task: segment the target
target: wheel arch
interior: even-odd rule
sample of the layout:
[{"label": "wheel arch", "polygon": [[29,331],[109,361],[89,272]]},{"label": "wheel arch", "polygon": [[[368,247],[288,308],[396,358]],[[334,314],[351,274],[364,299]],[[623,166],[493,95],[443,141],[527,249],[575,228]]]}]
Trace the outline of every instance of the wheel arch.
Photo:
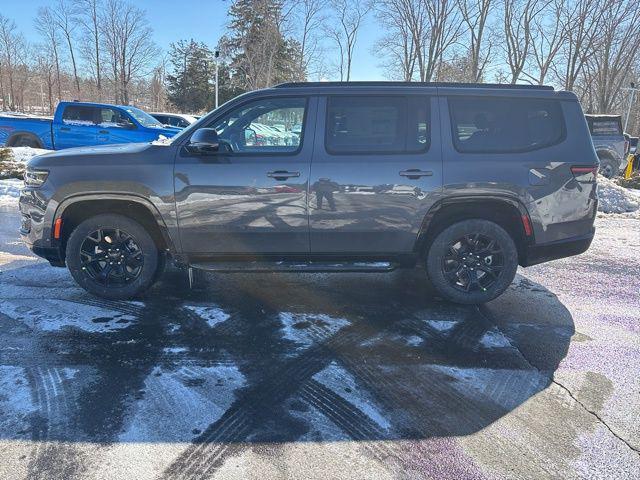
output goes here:
[{"label": "wheel arch", "polygon": [[481,219],[491,221],[499,225],[508,232],[516,245],[519,260],[522,264],[526,254],[526,247],[534,242],[534,236],[532,230],[528,235],[525,229],[525,221],[531,226],[531,220],[528,212],[524,205],[517,199],[505,196],[464,196],[440,200],[432,207],[424,218],[415,247],[415,254],[424,255],[428,250],[437,235],[449,226],[460,221],[472,219]]},{"label": "wheel arch", "polygon": [[15,141],[22,137],[27,137],[33,140],[36,145],[37,146],[33,148],[38,148],[43,149],[44,145],[41,138],[37,135],[32,132],[26,131],[14,131],[9,137],[6,142],[6,147],[12,147],[16,146]]},{"label": "wheel arch", "polygon": [[139,222],[151,235],[159,251],[175,255],[177,251],[166,224],[157,208],[149,200],[133,195],[100,195],[85,195],[68,198],[59,204],[54,215],[51,227],[51,231],[53,236],[55,222],[61,218],[62,226],[60,238],[58,242],[62,252],[65,252],[66,242],[73,229],[83,221],[91,217],[104,213],[119,214]]}]

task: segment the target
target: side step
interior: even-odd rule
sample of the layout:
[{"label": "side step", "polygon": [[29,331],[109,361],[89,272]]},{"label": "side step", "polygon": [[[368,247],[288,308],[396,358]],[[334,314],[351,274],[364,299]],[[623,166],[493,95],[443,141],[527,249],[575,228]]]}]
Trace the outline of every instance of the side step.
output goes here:
[{"label": "side step", "polygon": [[397,268],[398,264],[390,262],[303,262],[285,261],[273,262],[251,261],[246,262],[236,261],[234,262],[212,262],[194,263],[190,264],[190,268],[222,273],[279,272],[311,272],[315,273],[324,272],[349,272],[360,273],[391,272]]}]

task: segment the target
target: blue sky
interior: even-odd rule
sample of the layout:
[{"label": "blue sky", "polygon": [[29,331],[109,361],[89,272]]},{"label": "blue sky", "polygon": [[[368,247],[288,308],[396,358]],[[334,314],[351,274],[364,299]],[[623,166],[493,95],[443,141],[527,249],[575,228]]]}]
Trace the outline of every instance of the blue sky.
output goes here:
[{"label": "blue sky", "polygon": [[[224,32],[227,21],[226,14],[230,1],[212,0],[135,0],[134,4],[146,11],[154,31],[154,41],[165,50],[171,42],[181,39],[193,38],[214,46]],[[373,17],[371,16],[362,28],[352,69],[352,80],[384,80],[382,71],[378,66],[380,61],[372,54],[372,48],[379,36]],[[38,7],[55,3],[45,0],[0,0],[0,13],[14,20],[29,41],[38,41],[38,35],[33,26],[33,22]]]}]

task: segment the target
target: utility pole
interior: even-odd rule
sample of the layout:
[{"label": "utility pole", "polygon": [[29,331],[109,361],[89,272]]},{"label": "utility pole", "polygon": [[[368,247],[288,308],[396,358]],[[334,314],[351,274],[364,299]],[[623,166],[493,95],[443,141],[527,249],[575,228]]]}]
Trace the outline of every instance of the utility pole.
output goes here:
[{"label": "utility pole", "polygon": [[630,95],[630,100],[628,106],[628,107],[625,118],[624,127],[624,132],[627,132],[627,127],[630,114],[635,98],[635,94],[638,89],[635,85],[635,81],[630,83],[630,88],[626,88],[622,90],[628,90],[631,92]]},{"label": "utility pole", "polygon": [[219,77],[218,73],[219,59],[219,54],[220,54],[219,50],[215,50],[214,54],[215,62],[215,108],[217,109],[219,105]]}]

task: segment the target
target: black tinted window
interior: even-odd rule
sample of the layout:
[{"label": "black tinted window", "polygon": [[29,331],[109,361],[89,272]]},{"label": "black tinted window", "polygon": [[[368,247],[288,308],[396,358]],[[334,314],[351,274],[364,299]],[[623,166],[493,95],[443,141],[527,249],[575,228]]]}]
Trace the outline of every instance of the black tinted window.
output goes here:
[{"label": "black tinted window", "polygon": [[448,99],[453,130],[453,138],[456,149],[461,152],[507,152],[533,150],[554,144],[560,141],[564,135],[564,123],[559,102],[538,99],[496,98],[479,98],[458,97]]},{"label": "black tinted window", "polygon": [[96,109],[92,107],[70,105],[64,109],[62,118],[64,123],[68,124],[83,125],[95,125],[95,119]]},{"label": "black tinted window", "polygon": [[353,97],[328,97],[326,135],[325,143],[328,152],[338,154],[361,153],[389,153],[394,152],[403,153],[424,151],[428,148],[430,136],[429,102],[427,97],[411,97],[410,103],[407,97],[395,97],[365,96]]}]

